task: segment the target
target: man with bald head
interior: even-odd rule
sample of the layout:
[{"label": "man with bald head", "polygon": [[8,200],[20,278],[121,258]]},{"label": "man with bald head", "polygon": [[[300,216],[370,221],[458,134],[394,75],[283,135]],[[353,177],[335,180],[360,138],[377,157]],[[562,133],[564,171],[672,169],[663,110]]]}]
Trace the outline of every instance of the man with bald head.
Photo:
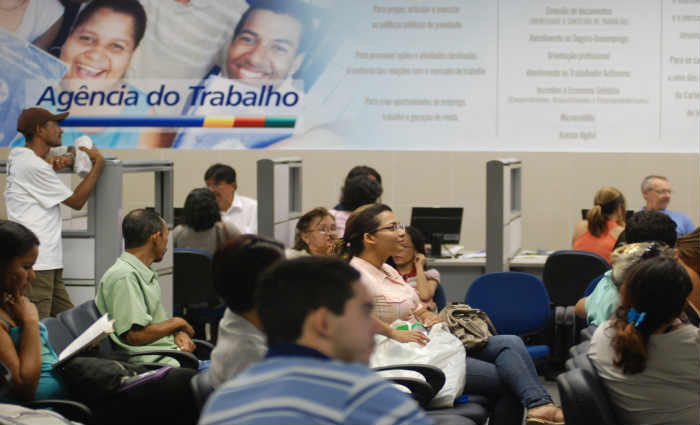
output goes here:
[{"label": "man with bald head", "polygon": [[641,191],[646,203],[643,209],[653,211],[659,211],[669,216],[676,224],[676,231],[679,237],[693,231],[695,227],[692,221],[686,214],[669,210],[668,206],[670,202],[672,193],[670,183],[666,177],[658,175],[650,175],[645,177],[641,185]]}]

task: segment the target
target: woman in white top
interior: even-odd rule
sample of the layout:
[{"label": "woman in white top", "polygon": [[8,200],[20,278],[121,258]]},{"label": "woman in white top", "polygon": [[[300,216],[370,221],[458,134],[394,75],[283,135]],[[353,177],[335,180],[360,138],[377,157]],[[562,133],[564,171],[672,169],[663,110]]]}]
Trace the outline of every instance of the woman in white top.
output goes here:
[{"label": "woman in white top", "polygon": [[691,289],[690,279],[685,269],[673,259],[664,257],[654,257],[640,262],[631,267],[620,290],[620,305],[611,320],[600,325],[592,339],[589,355],[607,389],[619,420],[622,424],[700,423],[700,329],[681,321],[680,317]]}]

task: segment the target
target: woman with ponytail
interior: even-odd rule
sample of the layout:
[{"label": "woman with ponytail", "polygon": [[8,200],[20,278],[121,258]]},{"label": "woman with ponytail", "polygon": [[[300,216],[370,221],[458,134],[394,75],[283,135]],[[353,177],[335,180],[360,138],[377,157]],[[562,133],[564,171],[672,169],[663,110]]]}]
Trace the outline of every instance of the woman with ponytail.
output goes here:
[{"label": "woman with ponytail", "polygon": [[599,326],[592,339],[589,355],[607,389],[621,424],[700,423],[700,329],[681,321],[680,317],[691,289],[691,283],[687,272],[678,262],[671,258],[660,256],[641,261],[629,269],[620,291],[620,305],[611,319]]},{"label": "woman with ponytail", "polygon": [[596,253],[610,262],[610,256],[619,235],[624,230],[625,220],[626,202],[624,197],[620,191],[612,187],[603,187],[597,191],[594,200],[594,206],[589,210],[585,219],[576,224],[572,240],[572,249]]},{"label": "woman with ponytail", "polygon": [[[427,336],[419,331],[393,329],[390,324],[398,319],[414,322],[420,322],[427,328],[440,321],[439,316],[428,310],[413,287],[406,283],[398,271],[386,263],[389,257],[400,253],[407,237],[404,226],[400,223],[390,207],[382,204],[372,204],[357,208],[347,220],[341,247],[341,256],[362,275],[360,279],[375,300],[374,314],[381,334],[401,342],[416,342],[422,345],[429,341]],[[522,423],[522,412],[515,406],[527,409],[527,424],[564,424],[563,412],[553,404],[551,397],[538,379],[536,369],[521,339],[512,335],[497,335],[490,337],[486,346],[478,350],[469,350],[467,360],[465,393],[487,395],[497,407],[488,421],[494,425]]]}]

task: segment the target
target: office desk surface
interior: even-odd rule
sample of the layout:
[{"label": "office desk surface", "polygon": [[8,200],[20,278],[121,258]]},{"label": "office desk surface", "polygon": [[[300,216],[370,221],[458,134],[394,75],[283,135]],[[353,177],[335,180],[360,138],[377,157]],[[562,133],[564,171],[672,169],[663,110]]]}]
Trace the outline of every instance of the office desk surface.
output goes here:
[{"label": "office desk surface", "polygon": [[[477,251],[467,252],[463,255],[456,258],[428,258],[428,267],[436,268],[440,273],[441,279],[441,283],[446,295],[447,302],[463,302],[468,289],[471,284],[476,278],[485,273],[486,259],[485,255],[479,255]],[[547,254],[531,254],[527,251],[523,251],[526,253],[515,256],[509,263],[511,271],[520,271],[530,273],[538,276],[541,280],[544,265],[548,256]]]}]

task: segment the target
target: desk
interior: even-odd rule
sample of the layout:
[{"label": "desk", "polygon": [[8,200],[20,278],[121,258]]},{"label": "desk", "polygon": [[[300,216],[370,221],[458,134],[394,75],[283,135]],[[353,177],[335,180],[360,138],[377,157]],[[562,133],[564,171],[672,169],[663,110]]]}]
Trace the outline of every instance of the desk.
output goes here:
[{"label": "desk", "polygon": [[[458,302],[463,303],[465,296],[470,285],[476,278],[485,273],[486,261],[485,256],[481,257],[469,257],[469,251],[466,255],[456,258],[442,259],[428,258],[428,266],[435,268],[440,272],[441,280],[441,284],[445,292],[447,302]],[[510,271],[517,271],[530,273],[542,278],[543,269],[548,255],[541,255],[519,254],[510,261]]]}]

